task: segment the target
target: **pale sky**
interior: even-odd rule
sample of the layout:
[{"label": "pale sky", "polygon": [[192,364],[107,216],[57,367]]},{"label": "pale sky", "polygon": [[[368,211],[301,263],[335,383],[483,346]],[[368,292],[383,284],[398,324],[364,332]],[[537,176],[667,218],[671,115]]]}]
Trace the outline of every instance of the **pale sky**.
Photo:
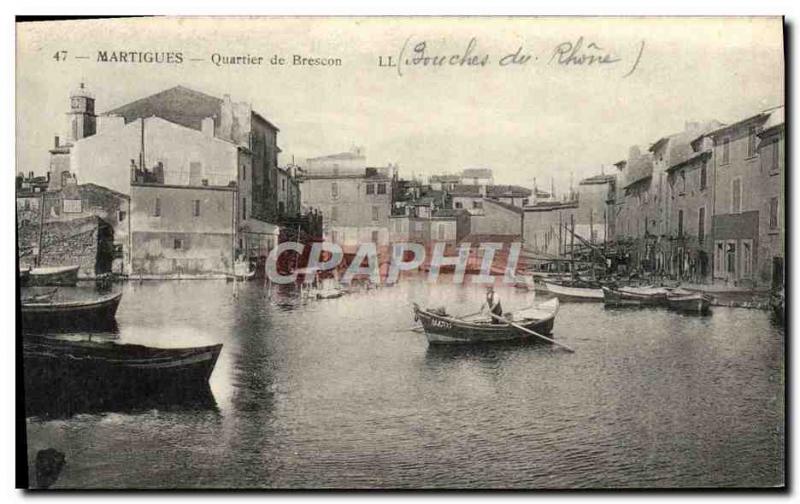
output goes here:
[{"label": "pale sky", "polygon": [[[234,101],[245,101],[280,128],[281,163],[348,150],[353,144],[365,147],[369,165],[399,164],[402,177],[459,171],[466,167],[492,167],[496,182],[532,186],[533,176],[545,187],[553,175],[558,192],[565,190],[573,173],[576,180],[599,173],[601,167],[625,158],[631,144],[649,145],[663,136],[683,130],[685,121],[715,119],[730,123],[784,102],[782,28],[780,18],[490,18],[229,18],[225,19],[173,18],[32,23],[17,26],[17,171],[45,173],[54,135],[65,135],[69,92],[84,80],[95,95],[98,113],[180,84],[217,97],[229,93]],[[485,67],[442,66],[426,67],[379,68],[378,56],[396,59],[405,42],[405,58],[413,57],[415,44],[426,41],[426,55],[461,56],[474,36],[473,55],[490,57]],[[97,63],[98,51],[182,52],[183,64]],[[574,43],[583,36],[583,55],[609,54],[618,63],[561,66],[550,60],[560,43]],[[340,67],[274,66],[267,64],[275,53],[291,61],[293,54],[342,58]],[[264,56],[261,66],[215,66],[210,60],[212,54]],[[524,65],[500,67],[499,59],[519,48],[537,58]],[[54,53],[67,50],[67,61],[54,61]],[[636,71],[624,78],[636,60],[644,41]]]}]

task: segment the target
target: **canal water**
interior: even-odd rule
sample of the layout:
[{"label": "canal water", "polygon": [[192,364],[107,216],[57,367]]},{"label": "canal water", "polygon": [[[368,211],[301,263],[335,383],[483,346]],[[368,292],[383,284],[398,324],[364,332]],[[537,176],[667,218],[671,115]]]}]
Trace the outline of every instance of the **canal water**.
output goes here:
[{"label": "canal water", "polygon": [[[485,292],[477,285],[428,284],[412,277],[392,287],[356,291],[340,299],[301,301],[295,292],[265,289],[258,281],[234,286],[223,281],[132,282],[124,285],[117,330],[94,338],[117,337],[119,342],[171,347],[225,344],[209,384],[214,399],[204,405],[79,414],[66,418],[27,418],[29,460],[41,449],[53,447],[66,454],[66,466],[53,488],[279,487],[283,488],[597,488],[772,486],[784,483],[784,331],[771,323],[767,312],[717,307],[709,317],[685,316],[659,309],[609,310],[598,304],[562,304],[554,329],[555,338],[578,350],[573,355],[554,346],[530,344],[482,348],[429,348],[424,335],[413,331],[412,303],[447,307],[452,314],[477,312]],[[499,287],[506,311],[534,303],[531,293]]]}]

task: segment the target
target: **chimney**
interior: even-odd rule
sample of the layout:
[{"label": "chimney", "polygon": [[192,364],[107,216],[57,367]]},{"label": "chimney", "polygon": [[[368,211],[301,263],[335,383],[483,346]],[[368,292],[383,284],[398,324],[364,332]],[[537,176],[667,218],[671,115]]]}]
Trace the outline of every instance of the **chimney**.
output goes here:
[{"label": "chimney", "polygon": [[54,139],[54,147],[56,148],[60,147],[59,146],[60,141],[59,136],[56,135]]},{"label": "chimney", "polygon": [[211,138],[214,136],[214,119],[211,117],[207,117],[202,120],[201,125],[201,131],[206,137]]}]

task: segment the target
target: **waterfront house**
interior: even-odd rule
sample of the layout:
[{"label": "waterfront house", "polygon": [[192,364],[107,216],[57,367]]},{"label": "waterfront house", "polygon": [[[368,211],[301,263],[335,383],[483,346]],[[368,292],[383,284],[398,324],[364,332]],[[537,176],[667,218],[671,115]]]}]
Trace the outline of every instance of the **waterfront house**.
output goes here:
[{"label": "waterfront house", "polygon": [[[783,144],[778,140],[777,146],[770,147],[780,136],[782,107],[760,112],[744,119],[708,132],[704,136],[711,140],[706,144],[710,150],[713,187],[711,202],[713,251],[712,258],[714,279],[738,286],[769,287],[772,281],[773,270],[782,268],[780,245],[780,211],[781,164]],[[775,126],[774,132],[766,132],[766,141],[758,135]],[[768,157],[766,163],[761,160],[762,153]],[[701,136],[695,143],[704,141]],[[773,161],[777,156],[777,164]]]},{"label": "waterfront house", "polygon": [[301,196],[303,205],[317,208],[323,213],[323,227],[326,240],[342,245],[345,250],[354,252],[359,244],[370,241],[380,246],[386,246],[389,242],[389,221],[392,211],[392,194],[395,166],[389,165],[385,167],[367,167],[363,149],[355,148],[348,152],[318,157],[307,160],[307,166],[301,178],[302,184]]},{"label": "waterfront house", "polygon": [[[153,206],[156,198],[162,201],[179,194],[172,190],[177,187],[194,188],[192,201],[217,200],[217,194],[204,192],[227,188],[236,193],[227,235],[233,236],[232,246],[226,242],[225,251],[204,245],[216,240],[192,240],[193,255],[209,259],[194,264],[213,264],[215,269],[191,269],[195,275],[219,275],[217,258],[221,255],[239,255],[263,261],[277,242],[279,209],[277,155],[277,128],[244,102],[233,102],[228,95],[219,98],[178,86],[112,109],[98,116],[94,112],[94,97],[83,87],[71,95],[71,132],[68,141],[63,143],[57,138],[51,153],[51,188],[57,189],[69,175],[84,182],[93,182],[132,197],[131,204],[138,208]],[[164,270],[176,242],[185,231],[182,220],[171,223],[161,218],[160,233],[175,234],[164,239],[161,253],[149,237],[153,231],[149,226],[137,230],[136,221],[131,223],[132,251],[125,271],[131,274],[168,276],[185,272],[185,268],[174,261],[175,270]],[[159,263],[158,273],[140,267]],[[147,251],[136,250],[136,244],[148,242]],[[163,254],[165,261],[151,261],[152,256]],[[136,201],[141,197],[148,197],[150,201]]]}]

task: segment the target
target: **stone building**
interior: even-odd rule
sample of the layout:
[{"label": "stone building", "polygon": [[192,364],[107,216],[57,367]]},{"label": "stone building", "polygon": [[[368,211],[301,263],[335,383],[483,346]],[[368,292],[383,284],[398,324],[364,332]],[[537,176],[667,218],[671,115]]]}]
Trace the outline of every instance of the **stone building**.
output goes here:
[{"label": "stone building", "polygon": [[602,174],[582,179],[578,185],[578,199],[579,207],[576,215],[575,232],[579,235],[593,243],[600,243],[606,241],[610,206],[613,210],[613,203],[616,191],[616,176]]},{"label": "stone building", "polygon": [[[709,132],[705,136],[711,140],[705,145],[711,152],[710,164],[713,175],[713,188],[711,201],[713,253],[713,278],[733,285],[763,287],[770,287],[775,271],[783,275],[781,243],[781,201],[783,145],[780,140],[782,136],[783,106],[765,111]],[[766,155],[766,162],[761,159],[761,155]]]},{"label": "stone building", "polygon": [[236,243],[235,229],[237,192],[235,187],[219,186],[199,187],[180,185],[133,183],[131,187],[131,239],[132,245],[131,276],[145,278],[169,278],[223,276],[231,272],[235,254],[241,250]]},{"label": "stone building", "polygon": [[[51,188],[58,188],[66,176],[101,185],[123,194],[154,195],[156,188],[133,191],[134,185],[164,185],[164,195],[174,195],[173,187],[190,187],[198,191],[232,188],[236,195],[234,219],[229,222],[234,239],[235,254],[247,257],[253,262],[263,262],[278,240],[280,208],[277,157],[280,150],[277,145],[278,128],[244,102],[233,102],[228,95],[218,98],[178,86],[112,109],[98,116],[94,115],[94,100],[84,88],[71,98],[73,124],[78,124],[68,142],[63,144],[57,137],[51,157]],[[215,264],[220,251],[209,251],[209,264]],[[138,202],[140,207],[150,202]],[[212,275],[220,272],[207,270]],[[132,269],[128,263],[126,273]]]},{"label": "stone building", "polygon": [[[17,210],[20,264],[24,266],[35,266],[39,252],[39,233],[42,232],[42,254],[38,264],[44,266],[63,266],[81,263],[79,277],[91,278],[100,273],[124,273],[129,257],[130,200],[128,196],[94,184],[79,185],[70,177],[61,189],[50,191],[21,190],[17,192]],[[76,250],[69,250],[73,245]]]},{"label": "stone building", "polygon": [[355,251],[360,243],[372,242],[380,246],[388,245],[390,237],[390,217],[392,213],[392,193],[395,167],[391,165],[384,167],[367,167],[363,150],[357,148],[349,152],[309,159],[308,166],[301,177],[301,199],[304,207],[312,207],[320,210],[323,216],[323,227],[325,238],[329,241],[339,244],[347,251]]}]

